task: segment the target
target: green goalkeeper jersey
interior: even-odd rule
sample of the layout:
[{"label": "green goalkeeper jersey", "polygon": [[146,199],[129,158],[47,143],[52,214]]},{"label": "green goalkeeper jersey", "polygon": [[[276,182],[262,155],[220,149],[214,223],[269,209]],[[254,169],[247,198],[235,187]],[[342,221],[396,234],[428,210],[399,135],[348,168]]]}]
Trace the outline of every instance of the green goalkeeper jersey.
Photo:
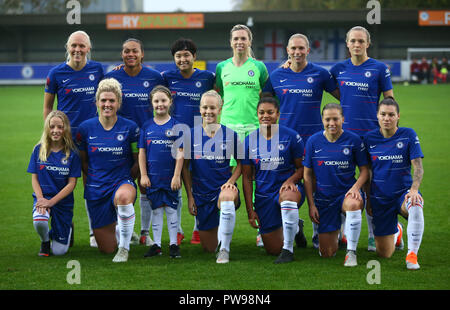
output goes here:
[{"label": "green goalkeeper jersey", "polygon": [[233,63],[231,58],[219,63],[216,68],[216,87],[223,99],[224,103],[222,108],[221,121],[222,124],[229,127],[234,130],[241,128],[257,128],[259,124],[257,116],[257,105],[259,101],[261,92],[265,84],[268,77],[268,72],[264,63],[260,61],[250,58],[240,67],[236,67]]}]

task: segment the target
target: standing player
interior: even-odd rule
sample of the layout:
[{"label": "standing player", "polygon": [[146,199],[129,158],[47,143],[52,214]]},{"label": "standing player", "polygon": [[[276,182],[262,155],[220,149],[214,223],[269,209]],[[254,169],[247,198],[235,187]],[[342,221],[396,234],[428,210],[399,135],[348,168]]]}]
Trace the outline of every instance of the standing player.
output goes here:
[{"label": "standing player", "polygon": [[[304,34],[295,34],[290,37],[286,49],[288,56],[288,61],[281,67],[273,71],[270,75],[265,89],[270,92],[276,95],[280,102],[280,118],[279,123],[294,130],[299,133],[305,144],[311,135],[323,129],[320,112],[323,92],[326,91],[333,95],[336,99],[339,99],[339,91],[334,80],[329,72],[323,68],[307,61],[307,57],[310,51],[309,40]],[[313,246],[318,248],[318,239],[317,224],[313,222]]]},{"label": "standing player", "polygon": [[268,77],[267,69],[263,62],[256,60],[252,54],[251,46],[252,42],[252,34],[249,28],[244,25],[235,25],[230,32],[230,44],[233,51],[233,57],[219,63],[216,68],[216,87],[224,102],[221,118],[221,123],[237,132],[242,140],[249,133],[256,129],[259,125],[256,113],[256,107],[258,103],[261,91],[264,87]]},{"label": "standing player", "polygon": [[[56,96],[57,98],[57,105],[56,109],[64,112],[69,119],[72,133],[74,141],[78,126],[84,121],[96,115],[95,95],[98,83],[104,77],[103,68],[100,63],[90,60],[91,42],[87,33],[83,31],[75,31],[69,36],[65,46],[67,61],[51,69],[47,77],[44,96],[43,115],[44,120],[53,109]],[[90,245],[96,247],[95,241],[90,223],[89,214],[87,211],[89,221],[90,235]],[[85,175],[82,180],[85,181]]]},{"label": "standing player", "polygon": [[[399,107],[395,99],[387,97],[379,103],[377,116],[380,128],[369,132],[364,138],[365,145],[370,154],[373,175],[371,185],[370,199],[373,213],[374,229],[377,255],[384,257],[391,257],[396,247],[402,247],[402,240],[403,228],[398,222],[398,213],[408,219],[407,233],[408,245],[408,252],[406,258],[406,268],[416,270],[420,268],[417,259],[417,255],[422,239],[424,228],[424,220],[423,209],[424,201],[419,189],[424,173],[422,162],[423,155],[418,137],[412,128],[398,127],[398,122],[400,118]],[[414,171],[411,177],[411,165]]]},{"label": "standing player", "polygon": [[[344,266],[357,266],[356,251],[361,229],[361,215],[364,204],[363,194],[361,190],[362,185],[368,180],[369,174],[367,155],[364,145],[359,136],[349,131],[343,131],[342,126],[344,120],[341,105],[331,103],[324,106],[322,113],[322,119],[325,130],[316,133],[307,141],[304,163],[304,182],[311,220],[318,225],[319,241],[319,252],[322,257],[329,257],[334,256],[338,248],[338,237],[341,225],[341,212],[346,213],[345,232],[347,239],[347,253]],[[355,177],[355,169],[357,165],[361,173],[356,181]]]},{"label": "standing player", "polygon": [[[245,138],[246,153],[242,165],[244,194],[249,222],[253,228],[259,228],[266,251],[272,255],[279,255],[274,263],[286,263],[294,260],[293,246],[294,240],[298,240],[300,230],[298,209],[304,201],[303,186],[301,182],[303,175],[303,167],[302,163],[304,151],[304,147],[300,135],[290,128],[277,124],[280,115],[278,101],[272,97],[262,97],[257,106],[257,114],[259,119],[260,127]],[[255,198],[253,204],[253,169],[255,173]]]},{"label": "standing player", "polygon": [[[33,197],[34,201],[33,210],[33,225],[41,240],[40,256],[49,256],[51,250],[54,255],[62,255],[66,253],[69,247],[74,203],[73,191],[76,185],[77,178],[81,176],[81,163],[72,139],[69,120],[62,111],[51,111],[44,121],[44,129],[39,144],[34,148],[27,171],[32,174]],[[51,229],[49,232],[49,220],[51,216]]]},{"label": "standing player", "polygon": [[174,133],[174,126],[178,124],[176,120],[170,116],[169,112],[172,105],[172,99],[170,90],[163,86],[159,85],[154,88],[150,94],[150,98],[154,112],[154,118],[146,121],[142,127],[138,145],[139,151],[140,183],[145,189],[153,210],[152,219],[152,223],[154,243],[144,257],[149,257],[157,255],[161,255],[161,239],[163,227],[163,216],[165,211],[167,219],[168,230],[170,239],[170,247],[169,251],[170,257],[175,258],[181,257],[179,251],[179,246],[177,240],[177,233],[178,221],[176,212],[179,201],[178,193],[181,187],[181,172],[183,164],[183,150],[179,148],[178,153],[172,152],[174,141],[179,138]]},{"label": "standing player", "polygon": [[[136,123],[117,115],[117,112],[120,108],[122,97],[121,86],[117,80],[111,78],[100,81],[96,96],[96,100],[99,116],[85,121],[79,127],[79,131],[77,135],[82,162],[82,168],[87,176],[84,194],[91,217],[93,231],[100,251],[107,253],[113,253],[119,243],[119,249],[112,262],[127,262],[129,247],[134,227],[135,219],[134,203],[136,198],[136,186],[133,180],[137,177],[138,171],[137,158],[138,154],[136,145],[138,140],[139,128]],[[116,231],[119,239],[117,243]]]},{"label": "standing player", "polygon": [[[256,107],[259,101],[261,92],[268,78],[268,72],[264,63],[255,59],[251,48],[253,37],[251,30],[245,25],[238,24],[233,27],[230,32],[230,43],[233,53],[232,57],[219,63],[216,67],[216,89],[222,97],[224,104],[220,122],[238,133],[240,139],[243,140],[251,132],[258,128],[259,124],[256,112]],[[257,238],[257,245],[262,246],[259,232]],[[235,165],[234,160],[230,164]]]},{"label": "standing player", "polygon": [[[194,42],[189,39],[180,38],[172,44],[171,51],[177,69],[165,71],[162,74],[166,84],[172,93],[173,99],[173,109],[172,116],[181,123],[185,124],[192,128],[194,127],[194,118],[197,117],[200,125],[201,121],[200,112],[199,108],[201,95],[205,92],[214,88],[215,74],[209,71],[194,68],[194,63],[197,56],[197,48]],[[181,189],[179,193],[178,220],[178,245],[184,238],[184,234],[181,225],[182,198]],[[200,244],[199,233],[195,223],[192,236],[191,243],[196,244]]]},{"label": "standing player", "polygon": [[[330,71],[334,78],[340,90],[340,102],[342,106],[344,115],[344,122],[343,126],[344,130],[350,130],[362,137],[371,130],[378,128],[377,115],[377,108],[381,93],[385,97],[394,97],[390,71],[388,67],[383,63],[372,58],[369,58],[367,51],[371,43],[370,34],[364,27],[356,26],[349,30],[346,37],[346,43],[351,56],[350,58],[333,66]],[[366,215],[369,233],[369,242],[368,251],[374,251],[375,247],[370,207],[368,203],[366,210]],[[365,185],[366,193],[368,185]]]},{"label": "standing player", "polygon": [[323,68],[307,61],[307,57],[310,51],[309,42],[308,38],[302,34],[295,34],[290,37],[286,49],[289,59],[289,67],[285,68],[281,67],[275,70],[270,75],[265,90],[266,90],[276,95],[280,102],[280,116],[279,123],[294,130],[299,133],[305,143],[311,135],[323,129],[320,112],[323,92],[326,91],[333,95],[336,99],[339,99],[339,91],[334,80],[329,72]]},{"label": "standing player", "polygon": [[[218,123],[218,119],[222,106],[222,99],[214,89],[203,93],[200,103],[200,112],[202,119],[202,125],[194,127],[191,131],[190,139],[186,140],[184,145],[185,155],[185,160],[183,168],[183,180],[188,200],[189,213],[196,216],[197,226],[199,230],[201,244],[205,251],[212,252],[219,248],[216,263],[229,263],[230,246],[235,225],[236,210],[240,205],[239,193],[236,182],[241,173],[240,155],[238,157],[238,135],[230,129]],[[233,172],[230,163],[231,155],[236,159],[237,164]]]},{"label": "standing player", "polygon": [[[105,75],[106,78],[113,78],[120,82],[122,86],[122,105],[118,113],[120,116],[133,121],[141,128],[144,123],[153,117],[153,112],[151,102],[149,105],[149,94],[156,85],[165,85],[160,72],[143,65],[144,53],[144,47],[142,41],[132,38],[123,41],[121,54],[123,65],[110,72]],[[150,203],[147,198],[145,188],[139,185],[140,195],[141,221],[140,243],[150,246],[153,242],[149,235],[149,230],[151,222],[152,210]]]}]

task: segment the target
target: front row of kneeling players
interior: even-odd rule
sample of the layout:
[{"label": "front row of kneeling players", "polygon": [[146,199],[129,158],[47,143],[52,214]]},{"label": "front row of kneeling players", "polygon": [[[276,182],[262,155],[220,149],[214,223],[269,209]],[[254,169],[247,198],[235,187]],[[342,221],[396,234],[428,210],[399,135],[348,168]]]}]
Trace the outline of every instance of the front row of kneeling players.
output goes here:
[{"label": "front row of kneeling players", "polygon": [[[144,256],[148,257],[161,254],[161,237],[165,210],[170,240],[170,257],[181,257],[176,239],[178,194],[182,177],[187,193],[189,212],[196,217],[203,248],[210,253],[218,250],[217,263],[228,263],[237,209],[240,205],[239,192],[236,183],[242,173],[244,197],[250,225],[260,230],[267,254],[277,255],[276,264],[293,261],[293,245],[299,231],[298,209],[307,198],[311,220],[319,225],[319,253],[325,257],[336,255],[341,225],[341,211],[346,215],[344,233],[347,239],[347,253],[344,266],[357,266],[356,251],[361,229],[361,214],[365,200],[369,199],[374,218],[377,254],[388,258],[402,241],[402,228],[397,219],[398,213],[409,219],[407,228],[408,242],[407,269],[418,269],[417,256],[423,232],[423,198],[418,190],[423,176],[422,160],[423,156],[417,136],[412,129],[398,127],[399,107],[393,98],[386,98],[380,102],[377,114],[380,128],[372,131],[361,141],[360,137],[342,129],[343,120],[342,107],[338,104],[327,104],[322,111],[323,131],[315,133],[304,146],[301,137],[293,130],[277,124],[280,115],[278,102],[274,97],[262,96],[257,108],[260,127],[239,143],[237,133],[218,123],[222,105],[221,97],[213,90],[203,94],[200,104],[202,124],[188,131],[174,130],[179,124],[169,113],[172,102],[170,91],[162,86],[155,87],[151,94],[151,100],[155,114],[154,118],[146,122],[140,130],[136,124],[117,115],[122,96],[120,84],[115,79],[106,79],[100,82],[96,96],[98,116],[81,123],[76,136],[80,157],[71,138],[70,126],[64,113],[57,111],[50,113],[45,122],[41,142],[35,147],[29,165],[34,193],[33,223],[42,241],[40,254],[49,256],[50,248],[55,255],[65,254],[69,246],[73,213],[73,190],[82,168],[87,176],[84,193],[98,246],[101,252],[111,253],[118,249],[113,262],[127,262],[131,237],[134,230],[136,189],[134,179],[141,173],[140,184],[147,188],[147,194],[155,211],[152,224],[155,243]],[[369,168],[372,172],[370,196],[366,198],[361,188],[369,180]],[[230,157],[236,158],[237,164],[231,171]],[[175,143],[181,136],[183,141],[179,146]],[[356,165],[359,169],[359,177],[355,178]],[[49,233],[48,222],[50,217],[52,229]],[[414,168],[414,177],[411,176],[411,164]]]}]

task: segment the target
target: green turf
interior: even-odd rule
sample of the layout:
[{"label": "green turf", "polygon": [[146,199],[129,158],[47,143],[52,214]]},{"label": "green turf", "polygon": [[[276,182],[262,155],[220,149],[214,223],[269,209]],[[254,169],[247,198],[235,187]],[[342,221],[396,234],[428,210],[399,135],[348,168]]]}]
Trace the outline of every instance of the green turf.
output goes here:
[{"label": "green turf", "polygon": [[[448,256],[450,235],[449,228],[449,191],[447,182],[450,168],[447,162],[450,150],[448,127],[450,85],[416,85],[410,86],[394,85],[395,95],[401,106],[400,126],[414,127],[419,136],[425,157],[424,161],[425,177],[421,188],[425,201],[425,232],[419,254],[420,270],[415,272],[407,271],[404,262],[406,251],[396,252],[391,259],[378,258],[374,253],[367,252],[367,227],[364,216],[362,232],[358,248],[358,266],[350,269],[343,266],[345,251],[341,249],[334,258],[322,259],[311,245],[311,226],[305,203],[300,211],[300,216],[306,221],[305,230],[308,241],[307,249],[295,249],[296,262],[284,265],[273,265],[274,257],[266,255],[264,250],[255,246],[256,231],[249,226],[244,205],[238,211],[229,264],[219,265],[215,263],[215,255],[202,252],[200,245],[189,244],[194,219],[189,215],[185,203],[183,211],[182,224],[186,237],[181,247],[182,258],[174,260],[168,257],[168,230],[163,231],[163,256],[146,259],[142,258],[147,249],[143,246],[132,246],[128,264],[115,264],[111,261],[114,255],[100,254],[97,249],[89,247],[88,224],[82,196],[82,187],[80,181],[75,191],[75,244],[64,257],[38,258],[40,242],[33,228],[31,217],[32,201],[31,177],[26,170],[33,146],[39,139],[42,128],[43,87],[0,87],[0,143],[1,147],[0,164],[0,192],[2,212],[0,227],[0,289],[26,290],[45,289],[68,290],[138,290],[142,289],[159,290],[227,290],[231,289],[244,290],[373,290],[383,290],[450,289]],[[380,263],[380,284],[369,284],[366,279],[372,270],[366,266],[372,259]],[[68,284],[72,269],[67,267],[70,260],[76,260],[80,266],[80,284]],[[135,232],[139,231],[140,222],[138,202]],[[326,94],[324,102],[334,101]],[[401,220],[405,228],[408,222]]]}]

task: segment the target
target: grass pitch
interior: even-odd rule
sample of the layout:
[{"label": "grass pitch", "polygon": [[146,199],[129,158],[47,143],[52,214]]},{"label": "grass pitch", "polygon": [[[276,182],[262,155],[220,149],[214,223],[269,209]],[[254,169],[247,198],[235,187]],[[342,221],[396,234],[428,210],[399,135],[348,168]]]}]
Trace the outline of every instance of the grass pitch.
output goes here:
[{"label": "grass pitch", "polygon": [[[144,246],[131,246],[129,262],[121,265],[112,263],[113,254],[105,255],[89,245],[88,223],[84,205],[82,183],[80,179],[75,190],[75,244],[65,256],[44,258],[38,256],[40,241],[32,225],[32,199],[31,177],[26,171],[33,147],[39,139],[42,127],[43,87],[0,87],[0,192],[2,211],[0,230],[0,290],[258,290],[449,290],[450,286],[448,261],[450,233],[449,229],[450,191],[447,183],[450,170],[448,162],[450,150],[448,129],[450,110],[449,99],[450,85],[414,85],[410,86],[394,85],[394,91],[401,108],[400,126],[413,127],[419,136],[424,154],[424,165],[425,175],[421,188],[425,201],[425,230],[419,254],[420,270],[415,272],[406,270],[405,263],[406,250],[395,253],[391,259],[383,259],[367,251],[367,224],[364,216],[358,251],[358,266],[354,268],[343,268],[345,250],[340,250],[334,258],[322,259],[311,243],[312,228],[305,202],[300,211],[300,217],[305,220],[305,231],[308,241],[307,249],[295,249],[295,262],[283,265],[273,265],[274,257],[267,255],[264,250],[255,246],[256,231],[248,224],[244,205],[238,211],[229,264],[221,265],[215,263],[215,255],[203,252],[200,245],[189,244],[194,221],[187,211],[185,198],[182,220],[182,225],[186,237],[181,246],[181,259],[170,259],[168,253],[168,230],[163,231],[163,256],[146,259],[142,256],[148,249]],[[135,232],[140,230],[139,202],[137,202]],[[79,268],[79,278],[73,278],[73,260]],[[379,264],[379,282],[374,276],[375,270],[372,263]],[[323,103],[335,102],[330,95],[325,95]],[[400,219],[406,229],[407,221]]]}]

